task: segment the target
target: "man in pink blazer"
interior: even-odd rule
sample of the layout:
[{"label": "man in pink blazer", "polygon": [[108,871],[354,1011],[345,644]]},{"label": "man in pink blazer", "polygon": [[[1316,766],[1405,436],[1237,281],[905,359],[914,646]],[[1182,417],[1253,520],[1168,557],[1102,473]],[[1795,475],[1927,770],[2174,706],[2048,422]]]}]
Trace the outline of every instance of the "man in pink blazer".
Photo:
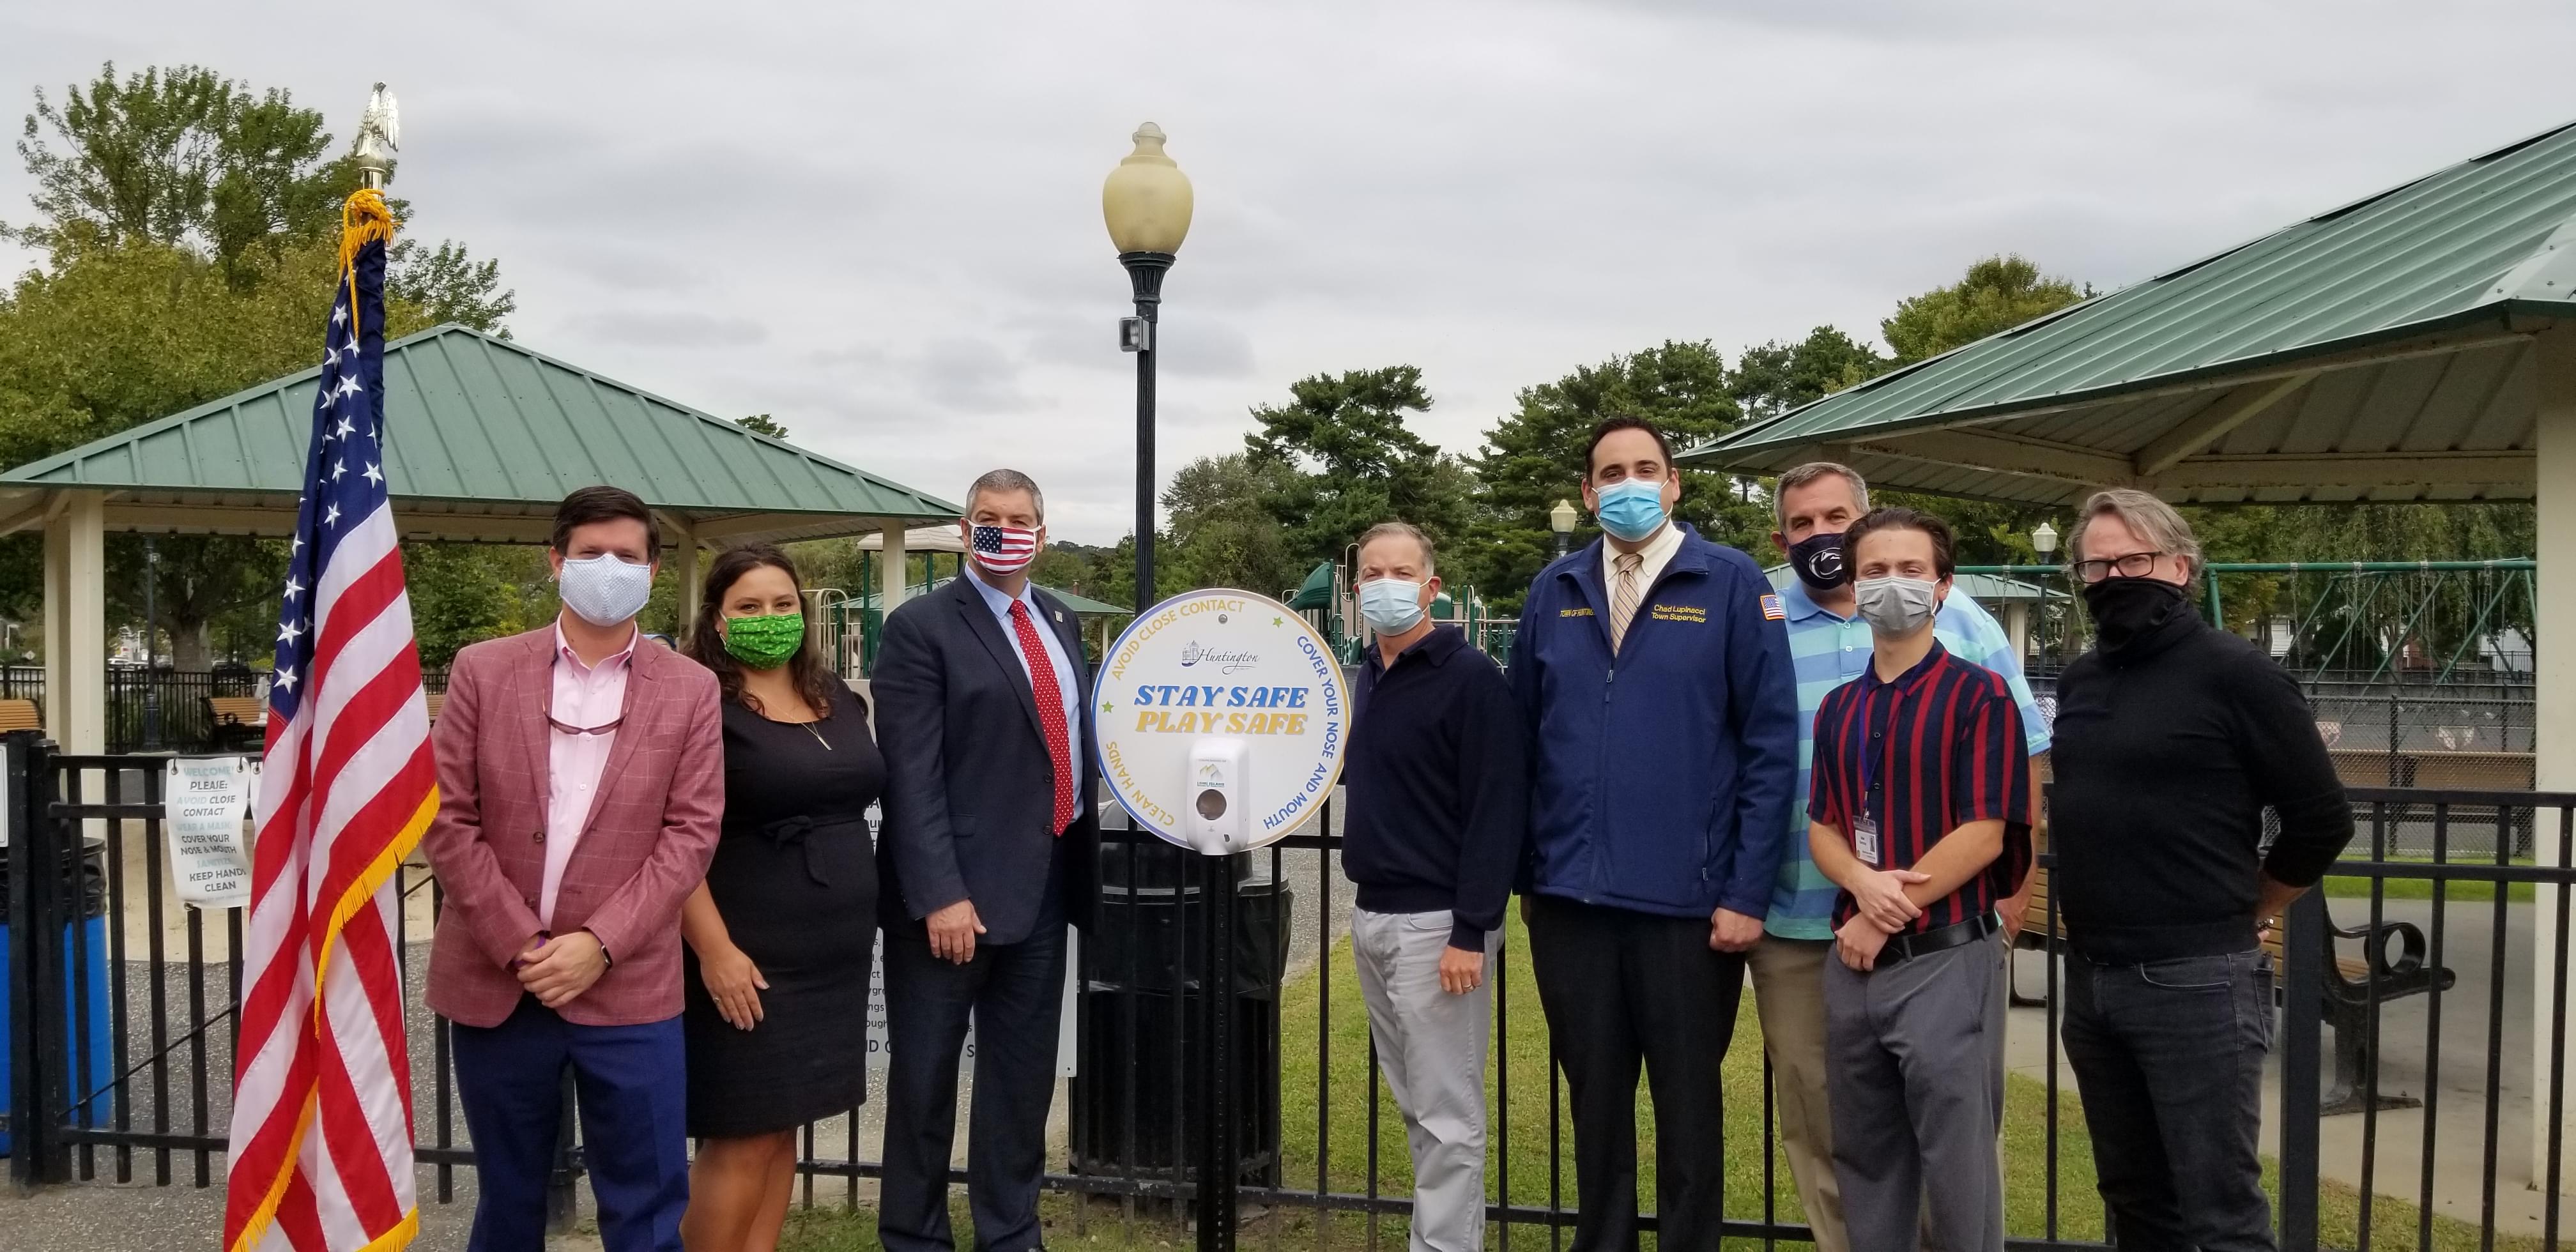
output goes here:
[{"label": "man in pink blazer", "polygon": [[565,609],[546,628],[465,648],[452,663],[444,708],[433,732],[442,802],[424,844],[445,893],[428,983],[428,1003],[450,1020],[457,1087],[476,1157],[480,1196],[469,1247],[476,1252],[537,1252],[544,1243],[545,1187],[560,1126],[559,1081],[568,1067],[576,1080],[585,1154],[608,1252],[678,1252],[687,1191],[679,908],[703,877],[717,840],[722,810],[722,743],[717,680],[705,669],[636,631],[657,565],[658,525],[641,499],[602,485],[573,492],[559,507],[549,548]]}]

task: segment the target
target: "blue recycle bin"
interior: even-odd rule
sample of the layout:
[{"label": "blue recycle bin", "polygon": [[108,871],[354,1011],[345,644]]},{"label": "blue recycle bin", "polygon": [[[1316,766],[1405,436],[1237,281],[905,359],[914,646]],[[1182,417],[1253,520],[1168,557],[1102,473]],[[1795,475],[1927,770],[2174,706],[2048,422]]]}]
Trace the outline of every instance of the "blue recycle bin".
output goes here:
[{"label": "blue recycle bin", "polygon": [[[68,1011],[81,1013],[86,1019],[85,1033],[75,1019],[66,1021],[64,1059],[71,1069],[61,1085],[61,1099],[68,1101],[108,1086],[113,1078],[108,973],[109,955],[105,908],[104,840],[89,846],[80,866],[79,921],[66,926],[62,939]],[[0,858],[0,980],[7,977],[13,920],[7,915],[7,864]],[[102,1091],[79,1110],[78,1124],[85,1128],[104,1122],[110,1115],[110,1095]],[[10,1106],[12,1058],[6,1045],[0,1042],[0,1114],[15,1114]],[[8,994],[0,994],[0,1041],[9,1036],[11,1007]],[[73,925],[80,927],[85,969],[75,967]],[[12,1135],[0,1128],[0,1157],[12,1150]],[[85,1069],[80,1057],[85,1041],[87,1057]],[[73,1090],[75,1083],[85,1082],[85,1090]]]}]

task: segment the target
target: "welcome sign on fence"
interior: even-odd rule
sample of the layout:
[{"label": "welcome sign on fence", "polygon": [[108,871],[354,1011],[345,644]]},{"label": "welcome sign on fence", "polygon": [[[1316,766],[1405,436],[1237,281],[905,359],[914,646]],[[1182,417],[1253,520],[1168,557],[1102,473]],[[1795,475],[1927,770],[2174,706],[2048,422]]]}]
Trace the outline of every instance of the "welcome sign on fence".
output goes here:
[{"label": "welcome sign on fence", "polygon": [[1340,665],[1321,634],[1296,612],[1269,598],[1241,590],[1194,591],[1165,601],[1139,617],[1115,642],[1102,666],[1094,694],[1100,771],[1136,824],[1175,844],[1211,855],[1243,852],[1284,838],[1315,817],[1337,782],[1348,733],[1349,699]]},{"label": "welcome sign on fence", "polygon": [[202,908],[234,908],[249,905],[253,878],[244,824],[258,768],[247,756],[174,757],[165,764],[164,823],[173,885],[180,901]]}]

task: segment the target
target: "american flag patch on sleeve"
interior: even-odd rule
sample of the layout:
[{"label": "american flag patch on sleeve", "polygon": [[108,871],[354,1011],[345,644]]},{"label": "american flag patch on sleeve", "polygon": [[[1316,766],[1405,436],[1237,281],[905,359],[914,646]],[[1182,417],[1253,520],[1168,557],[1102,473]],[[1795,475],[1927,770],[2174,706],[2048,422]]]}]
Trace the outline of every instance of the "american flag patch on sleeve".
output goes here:
[{"label": "american flag patch on sleeve", "polygon": [[1766,594],[1761,597],[1761,606],[1763,615],[1766,620],[1785,621],[1785,611],[1780,597],[1776,594]]}]

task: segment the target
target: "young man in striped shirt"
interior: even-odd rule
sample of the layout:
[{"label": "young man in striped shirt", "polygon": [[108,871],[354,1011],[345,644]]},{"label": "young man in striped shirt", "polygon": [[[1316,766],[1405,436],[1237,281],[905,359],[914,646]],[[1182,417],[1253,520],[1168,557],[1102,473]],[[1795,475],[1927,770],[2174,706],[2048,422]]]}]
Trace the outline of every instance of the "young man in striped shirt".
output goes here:
[{"label": "young man in striped shirt", "polygon": [[1912,1248],[1919,1227],[1928,1245],[1950,1252],[2000,1252],[2003,1246],[2001,1175],[1994,1146],[2002,1118],[2006,961],[1996,909],[2021,883],[2030,858],[2028,755],[2011,690],[2001,675],[1948,654],[1935,637],[1933,615],[1952,587],[1951,533],[1941,520],[1906,509],[1880,509],[1860,519],[1845,536],[1857,607],[1874,632],[1871,668],[1827,696],[1815,720],[1810,845],[1816,863],[1838,887],[1835,952],[1823,975],[1835,1168],[1850,1240],[1859,1249]]},{"label": "young man in striped shirt", "polygon": [[[1831,462],[1812,462],[1782,473],[1775,488],[1776,545],[1789,555],[1794,577],[1781,587],[1799,709],[1799,774],[1790,835],[1774,884],[1762,939],[1748,960],[1778,1103],[1782,1144],[1819,1252],[1850,1252],[1835,1176],[1826,1086],[1826,1051],[1822,975],[1832,947],[1833,915],[1838,889],[1809,856],[1807,803],[1815,717],[1827,694],[1863,673],[1874,655],[1870,627],[1856,612],[1844,533],[1869,510],[1868,487],[1853,469]],[[2050,730],[2039,713],[2008,636],[1996,619],[1966,594],[1943,598],[1933,619],[1933,635],[1951,656],[1988,668],[2007,680],[2022,718],[2025,741],[2033,758],[2051,750]],[[2016,896],[2001,910],[2007,936],[2023,914],[2024,900]]]}]

